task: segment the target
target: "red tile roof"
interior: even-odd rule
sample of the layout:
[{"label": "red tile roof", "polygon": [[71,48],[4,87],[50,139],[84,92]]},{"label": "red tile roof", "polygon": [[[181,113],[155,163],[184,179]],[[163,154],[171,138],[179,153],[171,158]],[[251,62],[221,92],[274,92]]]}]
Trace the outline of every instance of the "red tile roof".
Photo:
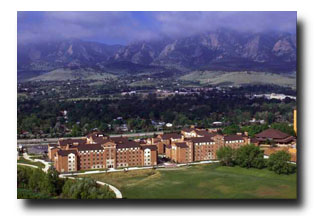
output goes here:
[{"label": "red tile roof", "polygon": [[138,143],[134,141],[128,141],[130,140],[123,142],[121,142],[117,143],[116,149],[117,147],[117,149],[126,148],[133,148],[140,147],[142,146]]},{"label": "red tile roof", "polygon": [[157,150],[157,146],[155,145],[143,145],[140,147],[144,150],[148,148],[151,150],[156,151]]},{"label": "red tile roof", "polygon": [[224,135],[224,140],[227,141],[243,140],[244,140],[242,136],[238,135],[226,135],[225,137]]},{"label": "red tile roof", "polygon": [[211,142],[215,141],[209,136],[204,136],[206,137],[194,137],[187,139],[190,140],[194,143],[210,142]]},{"label": "red tile roof", "polygon": [[185,132],[191,132],[196,129],[190,128],[183,128],[182,131]]},{"label": "red tile roof", "polygon": [[65,156],[69,155],[71,153],[75,154],[76,155],[77,155],[77,151],[75,150],[61,150],[57,152],[58,155]]},{"label": "red tile roof", "polygon": [[177,142],[173,144],[180,148],[188,148],[187,144],[185,143],[187,142]]},{"label": "red tile roof", "polygon": [[69,145],[78,144],[78,145],[82,144],[86,144],[87,140],[85,138],[83,139],[59,139],[59,142],[61,146],[65,146],[69,144]]},{"label": "red tile roof", "polygon": [[77,145],[77,149],[80,151],[84,151],[97,150],[102,150],[103,148],[101,144],[83,144],[78,146]]},{"label": "red tile roof", "polygon": [[174,133],[170,133],[168,134],[164,134],[160,137],[163,139],[172,139],[170,138],[175,139],[181,139],[182,135],[180,134]]},{"label": "red tile roof", "polygon": [[271,128],[266,130],[265,130],[260,133],[256,134],[255,136],[256,138],[260,138],[277,139],[284,139],[290,136],[290,135],[287,134],[279,130],[278,130]]}]

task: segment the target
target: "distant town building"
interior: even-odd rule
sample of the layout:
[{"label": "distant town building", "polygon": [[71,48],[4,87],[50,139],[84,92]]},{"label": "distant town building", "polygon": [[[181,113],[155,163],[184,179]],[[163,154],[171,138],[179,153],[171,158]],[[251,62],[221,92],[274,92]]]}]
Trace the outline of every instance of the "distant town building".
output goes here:
[{"label": "distant town building", "polygon": [[167,122],[166,127],[172,127],[174,125],[170,123],[168,123]]},{"label": "distant town building", "polygon": [[295,98],[297,97],[293,96],[282,94],[270,93],[272,94],[258,94],[260,95],[255,94],[254,93],[253,98],[265,98],[271,100],[271,99],[284,100],[285,98],[289,98],[295,100],[297,99]]}]

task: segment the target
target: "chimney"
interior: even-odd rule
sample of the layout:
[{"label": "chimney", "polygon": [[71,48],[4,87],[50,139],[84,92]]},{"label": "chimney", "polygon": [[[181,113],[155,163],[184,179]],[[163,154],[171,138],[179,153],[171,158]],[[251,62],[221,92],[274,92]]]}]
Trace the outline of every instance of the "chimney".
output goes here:
[{"label": "chimney", "polygon": [[244,133],[245,136],[248,136],[248,132],[246,130]]}]

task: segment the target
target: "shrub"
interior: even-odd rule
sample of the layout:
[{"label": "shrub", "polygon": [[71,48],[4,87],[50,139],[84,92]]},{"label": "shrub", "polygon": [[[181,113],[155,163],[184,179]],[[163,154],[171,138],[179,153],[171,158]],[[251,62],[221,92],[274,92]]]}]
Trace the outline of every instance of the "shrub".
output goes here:
[{"label": "shrub", "polygon": [[55,169],[51,168],[52,169],[49,169],[43,180],[43,186],[42,190],[46,193],[52,195],[50,196],[55,196],[61,194],[63,185],[64,185],[64,180],[59,178],[59,174]]},{"label": "shrub", "polygon": [[37,193],[45,189],[45,186],[43,182],[44,182],[45,174],[41,169],[32,169],[32,172],[30,176],[28,184],[28,188]]},{"label": "shrub", "polygon": [[291,155],[287,152],[283,150],[282,150],[272,154],[271,154],[267,162],[267,166],[269,170],[273,171],[278,174],[290,174],[295,172],[296,170],[296,166],[292,164],[288,163],[291,159]]},{"label": "shrub", "polygon": [[219,148],[216,152],[217,157],[220,161],[221,165],[226,166],[234,166],[234,151],[231,147],[227,146],[228,147],[223,147]]},{"label": "shrub", "polygon": [[30,189],[18,188],[17,191],[17,198],[20,199],[49,199],[52,197],[48,194],[40,193],[35,193],[31,190]]},{"label": "shrub", "polygon": [[18,166],[17,169],[17,187],[26,188],[28,187],[29,180],[31,173],[31,172],[30,168],[29,168]]},{"label": "shrub", "polygon": [[86,178],[79,180],[72,181],[74,180],[66,180],[66,181],[63,187],[63,191],[62,195],[64,198],[75,199],[102,199],[115,198],[115,194],[111,191],[109,189],[107,186],[101,186],[97,185],[96,181],[92,179]]},{"label": "shrub", "polygon": [[251,168],[251,167],[261,169],[262,167],[263,169],[265,165],[264,158],[264,152],[258,147],[252,144],[248,145],[245,145],[236,150],[235,156],[235,160],[236,164],[240,166],[240,167]]}]

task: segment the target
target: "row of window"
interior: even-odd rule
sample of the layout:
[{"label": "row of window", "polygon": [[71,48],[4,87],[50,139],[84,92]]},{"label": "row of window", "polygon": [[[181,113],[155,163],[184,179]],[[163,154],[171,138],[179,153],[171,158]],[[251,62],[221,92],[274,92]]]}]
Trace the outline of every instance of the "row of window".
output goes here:
[{"label": "row of window", "polygon": [[243,140],[234,140],[232,141],[226,141],[227,145],[229,143],[243,143],[245,141]]},{"label": "row of window", "polygon": [[117,149],[117,151],[127,151],[134,150],[132,151],[139,150],[139,148],[137,147],[135,148],[125,148]]},{"label": "row of window", "polygon": [[214,142],[203,142],[201,143],[195,143],[196,147],[198,145],[212,145],[216,143]]}]

